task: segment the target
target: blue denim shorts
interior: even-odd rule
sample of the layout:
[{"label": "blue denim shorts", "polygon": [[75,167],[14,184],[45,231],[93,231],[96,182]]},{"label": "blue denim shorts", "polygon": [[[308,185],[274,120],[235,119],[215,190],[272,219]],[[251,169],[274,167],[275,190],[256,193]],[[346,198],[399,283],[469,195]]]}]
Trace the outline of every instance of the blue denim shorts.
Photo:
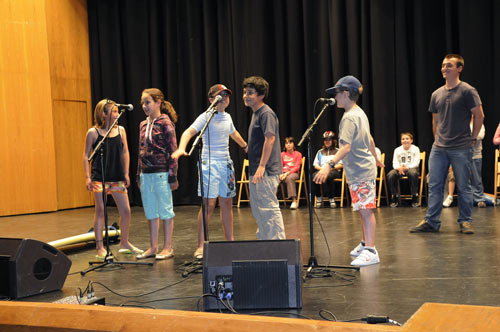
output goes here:
[{"label": "blue denim shorts", "polygon": [[[219,197],[226,198],[231,198],[236,195],[235,184],[235,174],[232,159],[226,160],[212,160],[209,166],[206,160],[202,160],[202,166],[204,197],[209,198],[215,198]],[[200,185],[198,182],[198,196],[201,196]]]},{"label": "blue denim shorts", "polygon": [[165,220],[173,218],[175,215],[173,209],[172,193],[168,179],[168,173],[164,172],[158,173],[140,173],[141,195],[145,215],[148,220],[157,219]]}]

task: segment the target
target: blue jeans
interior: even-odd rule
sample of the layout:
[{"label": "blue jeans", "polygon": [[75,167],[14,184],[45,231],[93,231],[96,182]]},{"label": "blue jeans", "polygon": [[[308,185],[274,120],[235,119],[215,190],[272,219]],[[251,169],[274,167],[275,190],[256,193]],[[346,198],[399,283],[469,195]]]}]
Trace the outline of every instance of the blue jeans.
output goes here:
[{"label": "blue jeans", "polygon": [[471,169],[472,173],[472,183],[473,201],[476,205],[479,202],[483,202],[486,200],[483,187],[482,180],[481,170],[482,168],[482,158],[477,158],[479,159],[473,159],[472,161],[472,165]]},{"label": "blue jeans", "polygon": [[471,216],[473,201],[471,185],[472,148],[456,149],[448,149],[432,147],[429,159],[429,186],[428,209],[425,219],[434,229],[439,229],[441,225],[440,216],[442,211],[442,207],[444,191],[444,186],[450,164],[451,164],[455,176],[458,199],[458,206],[459,210],[458,223],[460,224],[465,221],[472,222]]}]

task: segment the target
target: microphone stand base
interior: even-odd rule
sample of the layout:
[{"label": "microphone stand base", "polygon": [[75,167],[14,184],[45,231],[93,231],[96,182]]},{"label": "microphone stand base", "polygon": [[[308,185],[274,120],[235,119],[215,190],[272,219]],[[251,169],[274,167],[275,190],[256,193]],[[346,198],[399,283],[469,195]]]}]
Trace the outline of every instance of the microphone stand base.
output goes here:
[{"label": "microphone stand base", "polygon": [[90,261],[88,264],[92,266],[87,269],[82,271],[79,273],[83,276],[88,273],[98,269],[103,268],[109,265],[146,265],[153,266],[153,262],[141,262],[119,261],[115,261],[111,255],[110,257],[107,257],[104,261]]}]

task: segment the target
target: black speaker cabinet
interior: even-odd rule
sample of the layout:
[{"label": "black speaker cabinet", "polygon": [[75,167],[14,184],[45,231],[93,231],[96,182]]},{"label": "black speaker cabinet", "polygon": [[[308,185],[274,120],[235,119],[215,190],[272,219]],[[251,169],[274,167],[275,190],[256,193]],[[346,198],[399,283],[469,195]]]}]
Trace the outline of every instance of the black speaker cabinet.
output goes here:
[{"label": "black speaker cabinet", "polygon": [[302,285],[300,240],[255,240],[257,241],[206,242],[204,246],[203,271],[203,293],[214,295],[204,297],[204,310],[210,310],[227,309],[222,302],[227,303],[236,309],[261,309],[302,308]]},{"label": "black speaker cabinet", "polygon": [[45,243],[36,240],[28,239],[0,238],[0,296],[8,297],[15,299],[48,292],[61,289],[64,283],[72,263],[69,258],[57,249]]}]

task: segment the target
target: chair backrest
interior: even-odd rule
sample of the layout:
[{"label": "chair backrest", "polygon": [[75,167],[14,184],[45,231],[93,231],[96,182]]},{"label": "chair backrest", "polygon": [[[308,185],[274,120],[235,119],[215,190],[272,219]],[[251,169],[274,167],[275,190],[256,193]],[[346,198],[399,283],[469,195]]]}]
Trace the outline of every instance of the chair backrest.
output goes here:
[{"label": "chair backrest", "polygon": [[382,176],[385,169],[385,153],[382,153],[380,157],[380,159],[382,163],[383,165],[384,163],[384,167],[381,167],[379,173],[379,175],[376,180],[379,180]]},{"label": "chair backrest", "polygon": [[244,159],[243,165],[242,168],[241,181],[245,181],[248,180],[247,173],[246,173],[249,166],[249,162],[248,159]]},{"label": "chair backrest", "polygon": [[426,157],[426,153],[427,152],[424,151],[420,152],[420,159],[421,163],[420,170],[420,176],[423,177],[425,176],[425,169]]},{"label": "chair backrest", "polygon": [[304,174],[305,164],[305,157],[302,157],[301,163],[301,167],[300,171],[299,178],[296,182],[304,182],[305,172]]},{"label": "chair backrest", "polygon": [[494,161],[495,163],[494,167],[495,171],[494,179],[495,189],[494,191],[495,195],[495,199],[496,197],[497,191],[497,187],[499,187],[500,185],[500,161],[499,159],[500,155],[500,151],[497,147],[495,150],[495,157]]},{"label": "chair backrest", "polygon": [[[381,153],[380,156],[380,160],[384,166],[380,168],[379,174],[377,178],[376,179],[378,182],[377,186],[378,188],[377,201],[376,199],[377,205],[377,207],[380,207],[381,199],[383,197],[385,197],[387,205],[389,205],[389,200],[387,188],[387,182],[385,179],[385,153]],[[382,196],[382,189],[384,189],[385,195],[386,196]]]}]

